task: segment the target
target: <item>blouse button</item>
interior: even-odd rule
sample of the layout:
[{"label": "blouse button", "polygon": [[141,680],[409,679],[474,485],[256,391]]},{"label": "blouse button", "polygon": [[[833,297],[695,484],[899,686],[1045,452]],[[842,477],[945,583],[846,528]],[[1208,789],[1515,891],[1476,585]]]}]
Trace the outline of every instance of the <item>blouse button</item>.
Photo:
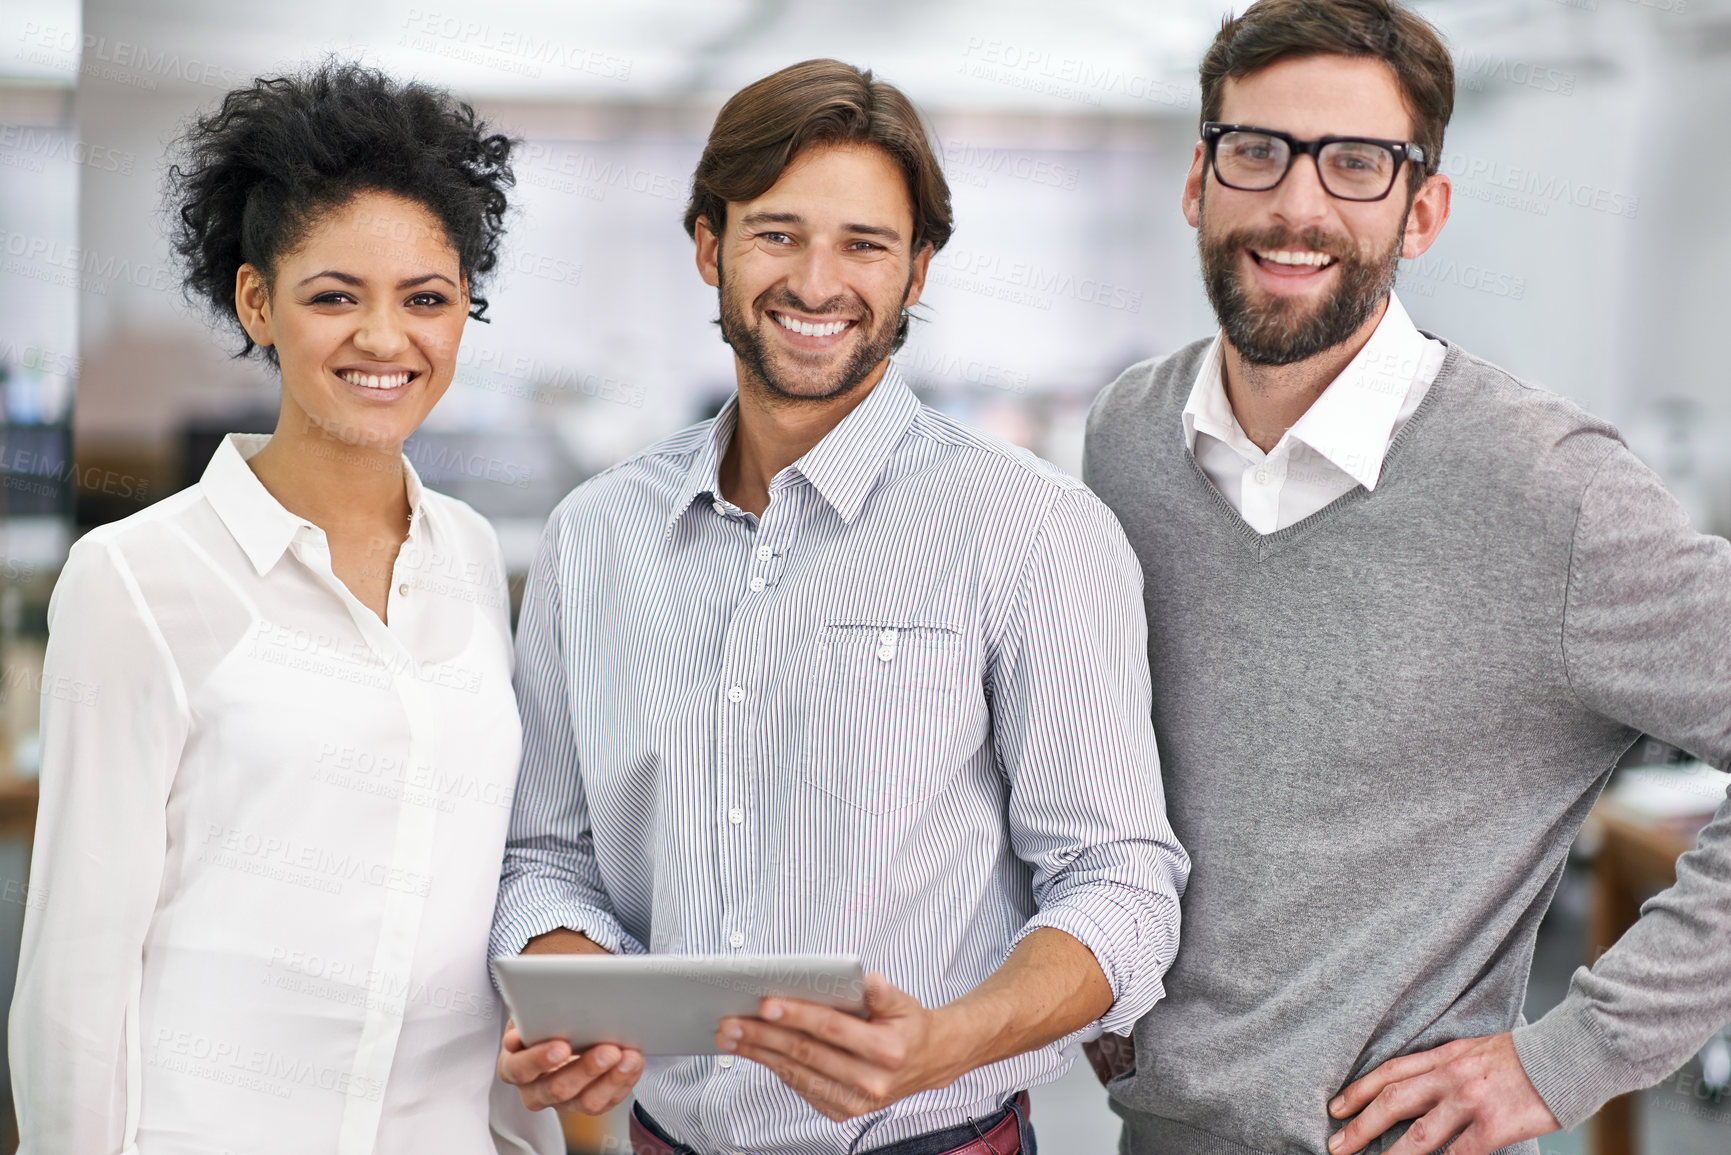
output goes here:
[{"label": "blouse button", "polygon": [[410,586],[407,583],[399,584],[398,591],[399,596],[407,597]]}]

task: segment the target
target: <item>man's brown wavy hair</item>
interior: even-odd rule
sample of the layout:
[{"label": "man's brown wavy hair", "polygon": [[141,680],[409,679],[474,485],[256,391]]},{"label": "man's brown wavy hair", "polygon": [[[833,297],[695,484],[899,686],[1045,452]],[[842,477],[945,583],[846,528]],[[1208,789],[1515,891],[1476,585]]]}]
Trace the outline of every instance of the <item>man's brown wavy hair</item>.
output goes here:
[{"label": "man's brown wavy hair", "polygon": [[[872,73],[833,59],[813,59],[796,64],[756,81],[730,98],[719,112],[695,172],[683,225],[693,238],[700,218],[718,238],[725,234],[727,203],[752,201],[772,187],[795,158],[809,148],[828,145],[870,145],[882,150],[903,172],[913,218],[912,254],[925,248],[942,249],[954,231],[949,188],[925,124],[908,98],[891,84],[873,78]],[[904,341],[909,323],[904,313],[897,335],[897,345]]]}]

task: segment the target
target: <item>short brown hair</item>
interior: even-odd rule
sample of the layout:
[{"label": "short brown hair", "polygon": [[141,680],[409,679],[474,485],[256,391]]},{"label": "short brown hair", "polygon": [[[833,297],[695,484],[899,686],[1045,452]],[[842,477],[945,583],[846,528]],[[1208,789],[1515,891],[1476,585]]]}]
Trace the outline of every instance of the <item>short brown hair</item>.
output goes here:
[{"label": "short brown hair", "polygon": [[771,188],[790,164],[808,147],[833,144],[868,144],[883,150],[904,173],[913,221],[912,251],[917,254],[926,244],[940,250],[954,232],[949,189],[924,124],[911,102],[896,88],[855,67],[833,59],[815,59],[796,64],[753,83],[730,98],[719,112],[693,177],[691,196],[684,217],[685,230],[694,237],[698,219],[705,219],[717,237],[724,233],[727,202],[751,201]]},{"label": "short brown hair", "polygon": [[1438,31],[1422,16],[1390,0],[1257,0],[1241,16],[1227,17],[1200,65],[1203,122],[1219,120],[1226,80],[1243,78],[1285,59],[1329,54],[1380,59],[1393,70],[1413,125],[1414,142],[1424,149],[1423,169],[1412,168],[1412,186],[1438,171],[1444,134],[1453,109],[1455,86],[1453,63]]}]

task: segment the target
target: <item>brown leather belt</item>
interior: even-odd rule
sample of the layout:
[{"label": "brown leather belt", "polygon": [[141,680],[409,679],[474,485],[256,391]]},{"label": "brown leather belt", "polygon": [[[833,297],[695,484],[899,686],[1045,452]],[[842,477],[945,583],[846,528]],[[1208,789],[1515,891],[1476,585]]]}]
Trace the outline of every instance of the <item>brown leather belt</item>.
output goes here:
[{"label": "brown leather belt", "polygon": [[[934,1155],[1018,1155],[1022,1152],[1018,1113],[1006,1107],[1001,1117],[983,1130],[971,1125],[950,1129],[945,1133],[968,1132],[958,1145],[944,1148]],[[629,1132],[632,1155],[692,1155],[692,1149],[669,1139],[638,1103],[630,1115]],[[904,1145],[899,1143],[873,1150],[865,1155],[892,1155]],[[1025,1118],[1029,1104],[1027,1092],[1022,1091],[1015,1098]],[[928,1136],[907,1141],[908,1147],[919,1143]],[[930,1150],[922,1144],[921,1150]]]}]

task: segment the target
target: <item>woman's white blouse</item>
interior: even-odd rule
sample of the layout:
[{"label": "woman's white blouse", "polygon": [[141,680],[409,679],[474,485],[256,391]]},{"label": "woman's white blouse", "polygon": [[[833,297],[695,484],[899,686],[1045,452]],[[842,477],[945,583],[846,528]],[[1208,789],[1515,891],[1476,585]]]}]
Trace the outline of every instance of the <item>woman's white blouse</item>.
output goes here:
[{"label": "woman's white blouse", "polygon": [[52,599],[42,715],[42,791],[19,973],[10,1018],[10,1063],[26,1153],[449,1153],[560,1149],[550,1113],[531,1117],[493,1075],[502,1015],[487,973],[487,942],[519,756],[506,590],[497,542],[487,522],[462,503],[422,489],[406,462],[412,523],[392,570],[386,626],[334,577],[324,533],[277,504],[245,462],[268,438],[230,436],[196,486],[76,543]]}]

